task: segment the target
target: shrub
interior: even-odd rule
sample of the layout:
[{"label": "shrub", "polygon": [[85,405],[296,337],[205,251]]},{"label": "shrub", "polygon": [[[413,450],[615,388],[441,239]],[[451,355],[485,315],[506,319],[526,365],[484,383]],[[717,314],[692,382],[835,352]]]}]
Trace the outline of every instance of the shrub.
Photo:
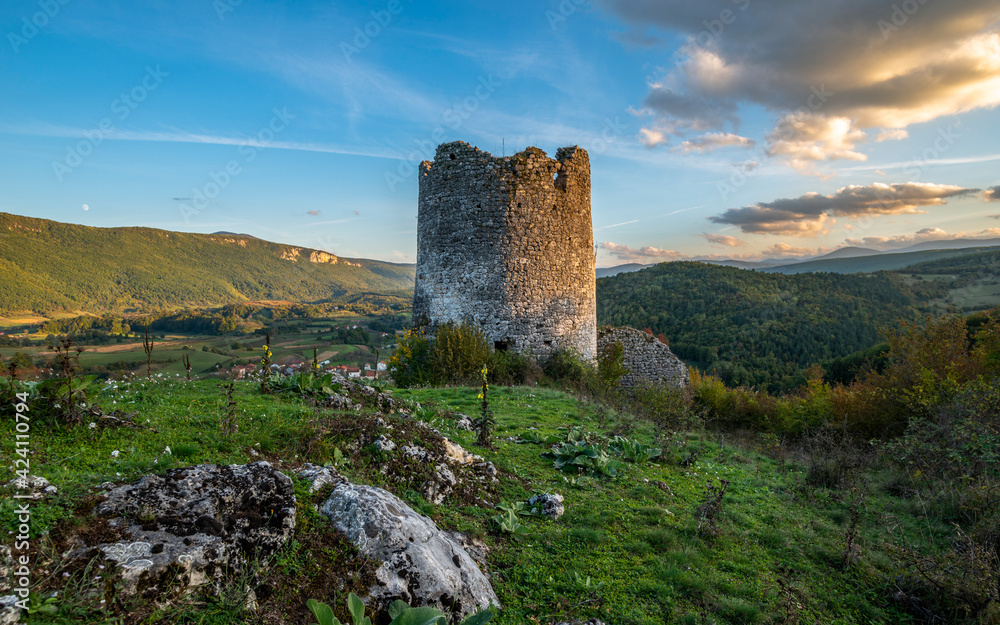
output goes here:
[{"label": "shrub", "polygon": [[663,428],[694,429],[701,425],[701,418],[697,410],[693,409],[692,404],[691,390],[668,386],[661,384],[643,383],[629,390],[627,395],[629,408],[639,416],[648,420]]},{"label": "shrub", "polygon": [[574,386],[581,387],[591,373],[592,365],[586,362],[579,353],[572,349],[556,350],[544,365],[543,370],[544,374],[552,380],[567,386]]},{"label": "shrub", "polygon": [[416,328],[409,330],[401,337],[393,354],[389,359],[387,364],[396,385],[402,388],[431,384],[433,380],[429,363],[430,359],[431,343],[424,333],[422,329]]},{"label": "shrub", "polygon": [[629,371],[624,365],[624,347],[619,341],[602,347],[598,356],[596,371],[591,370],[587,386],[591,393],[598,397],[605,398],[613,395],[617,392],[622,379]]},{"label": "shrub", "polygon": [[490,354],[488,365],[491,382],[502,386],[527,385],[533,385],[542,377],[542,370],[533,358],[509,351],[495,351]]},{"label": "shrub", "polygon": [[440,384],[468,383],[477,380],[480,370],[490,357],[490,348],[485,333],[478,327],[465,322],[458,326],[448,323],[435,327],[435,336],[429,352],[428,362],[433,382]]}]

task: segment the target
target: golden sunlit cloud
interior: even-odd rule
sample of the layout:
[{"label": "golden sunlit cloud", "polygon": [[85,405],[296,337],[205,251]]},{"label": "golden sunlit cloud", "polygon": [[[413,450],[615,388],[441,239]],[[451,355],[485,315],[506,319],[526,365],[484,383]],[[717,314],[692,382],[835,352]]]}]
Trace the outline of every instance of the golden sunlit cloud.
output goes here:
[{"label": "golden sunlit cloud", "polygon": [[599,243],[599,247],[621,260],[628,262],[648,263],[669,261],[682,259],[687,257],[675,251],[662,249],[650,246],[646,246],[639,248],[634,248],[608,241]]},{"label": "golden sunlit cloud", "polygon": [[745,242],[735,237],[717,234],[704,233],[698,236],[700,236],[713,244],[729,247],[736,247],[743,246]]},{"label": "golden sunlit cloud", "polygon": [[632,24],[637,32],[659,31],[688,38],[666,65],[662,75],[650,81],[644,109],[651,119],[646,137],[693,132],[738,132],[742,110],[756,106],[779,112],[777,124],[767,136],[770,155],[800,170],[809,171],[815,163],[837,159],[864,160],[865,155],[856,148],[869,138],[874,142],[906,139],[908,126],[974,110],[995,108],[1000,102],[1000,4],[993,0],[965,0],[961,2],[916,2],[905,13],[894,3],[835,0],[819,3],[766,0],[704,0],[695,4],[684,0],[594,0]]},{"label": "golden sunlit cloud", "polygon": [[920,207],[943,205],[948,199],[978,193],[980,189],[968,189],[951,185],[910,182],[893,184],[875,183],[867,186],[853,185],[842,188],[830,195],[808,193],[797,198],[786,198],[727,210],[722,214],[708,218],[715,223],[739,226],[743,232],[757,234],[778,234],[790,236],[810,237],[828,233],[830,217],[845,217],[853,219],[867,216],[918,213]]},{"label": "golden sunlit cloud", "polygon": [[811,256],[816,254],[818,250],[814,248],[799,247],[784,243],[776,243],[765,249],[762,253],[765,256],[773,257],[796,256]]}]

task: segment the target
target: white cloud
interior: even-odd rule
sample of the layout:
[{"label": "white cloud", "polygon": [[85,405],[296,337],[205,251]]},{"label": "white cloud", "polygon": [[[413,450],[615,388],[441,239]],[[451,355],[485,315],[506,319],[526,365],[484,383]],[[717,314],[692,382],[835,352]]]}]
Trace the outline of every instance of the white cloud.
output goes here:
[{"label": "white cloud", "polygon": [[883,130],[876,136],[876,142],[891,141],[903,140],[909,137],[909,133],[905,129],[896,128],[894,129],[889,129]]},{"label": "white cloud", "polygon": [[767,137],[769,155],[781,157],[790,166],[798,170],[808,170],[815,161],[832,160],[846,160],[865,161],[867,156],[854,150],[855,145],[866,140],[865,132],[852,128],[851,119],[843,117],[830,118],[820,115],[808,113],[792,113],[782,117]]}]

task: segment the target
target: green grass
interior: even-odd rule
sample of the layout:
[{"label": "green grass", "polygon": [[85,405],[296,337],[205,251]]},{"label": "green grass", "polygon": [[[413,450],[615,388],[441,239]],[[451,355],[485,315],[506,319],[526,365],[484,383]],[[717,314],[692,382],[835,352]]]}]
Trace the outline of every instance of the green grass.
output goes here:
[{"label": "green grass", "polygon": [[[556,389],[491,387],[491,406],[498,420],[495,451],[475,447],[475,434],[454,428],[450,410],[474,416],[479,412],[476,388],[397,390],[396,397],[418,401],[437,416],[423,416],[444,434],[496,464],[506,475],[490,502],[525,500],[535,492],[560,492],[565,498],[566,514],[557,521],[522,516],[529,533],[520,543],[496,533],[488,520],[494,511],[452,499],[437,507],[424,502],[411,487],[378,476],[379,458],[369,449],[350,451],[347,444],[362,432],[317,435],[316,410],[301,399],[261,396],[253,383],[236,383],[239,431],[229,438],[218,433],[222,396],[220,382],[171,380],[106,384],[97,400],[103,407],[138,411],[138,421],[157,431],[89,429],[86,423],[76,428],[33,430],[33,467],[60,488],[57,497],[35,506],[35,533],[70,523],[73,507],[102,481],[129,482],[151,472],[200,463],[242,463],[256,460],[251,449],[288,471],[303,462],[331,463],[335,447],[348,452],[344,473],[356,480],[376,480],[446,527],[481,535],[489,547],[493,584],[505,608],[494,623],[548,623],[559,617],[597,617],[614,624],[709,623],[778,623],[782,615],[778,593],[778,564],[797,570],[794,585],[802,592],[803,623],[910,623],[907,617],[891,608],[881,590],[892,565],[883,545],[881,510],[892,515],[902,530],[916,534],[932,524],[907,502],[873,489],[861,527],[862,560],[846,569],[840,565],[847,505],[838,492],[805,487],[803,466],[779,463],[750,449],[720,448],[713,438],[696,433],[662,432],[657,442],[652,426],[612,412],[596,409]],[[541,456],[543,446],[506,440],[534,427],[542,434],[563,434],[578,424],[591,434],[620,433],[666,447],[662,463],[625,464],[615,479],[593,479],[582,487],[572,485]],[[342,549],[290,550],[269,574],[274,583],[289,585],[279,601],[262,607],[291,621],[306,615],[305,600],[313,598],[343,603],[324,572],[351,562],[323,560]],[[709,483],[724,479],[730,482],[715,538],[697,532],[697,513]],[[211,622],[219,603],[192,603],[181,622]],[[334,539],[317,533],[321,519],[308,517],[295,539],[317,545]],[[675,462],[693,449],[702,450],[697,463],[684,469]],[[0,527],[7,531],[14,522],[10,506],[0,506]],[[172,616],[148,608],[144,622],[171,622]],[[0,450],[0,466],[13,464],[12,445]],[[949,529],[942,522],[931,540],[946,541]],[[300,501],[304,516],[312,503]],[[305,587],[312,597],[295,593]]]}]

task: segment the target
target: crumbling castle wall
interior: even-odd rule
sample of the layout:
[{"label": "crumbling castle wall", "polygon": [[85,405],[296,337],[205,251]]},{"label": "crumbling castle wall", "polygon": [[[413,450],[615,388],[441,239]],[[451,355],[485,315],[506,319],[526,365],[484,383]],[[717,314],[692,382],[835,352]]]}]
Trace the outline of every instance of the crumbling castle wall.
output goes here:
[{"label": "crumbling castle wall", "polygon": [[598,329],[597,338],[599,353],[617,343],[622,344],[624,360],[623,365],[628,371],[621,381],[621,388],[632,388],[644,383],[662,384],[668,386],[683,387],[689,383],[689,375],[687,367],[681,359],[674,355],[667,345],[645,332],[629,327],[617,327],[605,326]]},{"label": "crumbling castle wall", "polygon": [[438,145],[434,160],[421,163],[419,170],[418,245],[413,315],[435,324],[467,321],[482,327],[495,347],[532,355],[541,359],[559,349],[573,349],[591,361],[597,356],[595,256],[591,216],[589,156],[579,147],[560,148],[553,159],[534,146],[510,157],[495,157],[462,141]]}]

